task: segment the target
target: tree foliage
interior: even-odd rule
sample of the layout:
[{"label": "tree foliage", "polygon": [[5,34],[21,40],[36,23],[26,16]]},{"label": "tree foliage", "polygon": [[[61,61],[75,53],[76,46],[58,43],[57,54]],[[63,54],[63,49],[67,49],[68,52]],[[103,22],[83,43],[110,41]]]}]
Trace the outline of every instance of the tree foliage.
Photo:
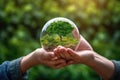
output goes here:
[{"label": "tree foliage", "polygon": [[52,35],[57,34],[59,36],[61,41],[62,41],[62,36],[65,36],[72,32],[74,28],[73,27],[72,25],[67,22],[59,21],[55,22],[54,22],[50,24],[51,25],[47,27],[49,28],[45,31],[49,34],[51,35],[54,34]]},{"label": "tree foliage", "polygon": [[[50,19],[61,16],[64,17],[71,19],[78,27],[80,32],[90,43],[96,52],[110,59],[114,59],[119,60],[120,58],[120,1],[118,0],[0,0],[0,61],[1,63],[6,60],[11,60],[25,55],[29,53],[35,49],[36,48],[41,47],[39,40],[40,32],[44,24]],[[78,79],[85,80],[99,80],[99,76],[89,68],[85,66],[78,65],[74,65],[63,69],[58,70],[54,70],[50,68],[41,66],[36,67],[31,69],[29,79],[32,80],[62,80],[80,80]]]},{"label": "tree foliage", "polygon": [[47,29],[42,31],[44,32],[41,32],[41,36],[40,39],[42,46],[43,47],[48,51],[53,51],[53,49],[60,45],[65,47],[69,47],[70,48],[75,49],[75,47],[79,41],[78,39],[77,41],[77,39],[73,37],[73,32],[74,28],[70,23],[63,21],[56,21],[58,22],[53,22],[45,28],[46,26],[43,28],[44,30],[44,28]]}]

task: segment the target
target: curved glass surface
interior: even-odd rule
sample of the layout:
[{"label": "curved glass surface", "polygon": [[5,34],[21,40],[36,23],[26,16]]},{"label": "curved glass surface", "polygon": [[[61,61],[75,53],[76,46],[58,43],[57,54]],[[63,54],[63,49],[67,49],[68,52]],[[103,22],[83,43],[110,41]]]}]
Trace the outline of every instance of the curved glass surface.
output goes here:
[{"label": "curved glass surface", "polygon": [[76,50],[77,45],[79,42],[80,38],[78,29],[74,23],[70,20],[66,18],[60,17],[56,18],[55,18],[48,21],[44,26],[41,32],[40,37],[40,41],[43,48],[47,51],[53,51],[53,49],[60,45],[65,47],[70,48],[74,50]]}]

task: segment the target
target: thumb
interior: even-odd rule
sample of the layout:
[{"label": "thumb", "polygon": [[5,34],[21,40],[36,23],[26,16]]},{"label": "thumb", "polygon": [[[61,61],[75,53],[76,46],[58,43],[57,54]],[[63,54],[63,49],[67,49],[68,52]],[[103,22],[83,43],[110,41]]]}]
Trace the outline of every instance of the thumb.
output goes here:
[{"label": "thumb", "polygon": [[49,59],[54,60],[58,59],[53,52],[49,52],[48,55]]}]

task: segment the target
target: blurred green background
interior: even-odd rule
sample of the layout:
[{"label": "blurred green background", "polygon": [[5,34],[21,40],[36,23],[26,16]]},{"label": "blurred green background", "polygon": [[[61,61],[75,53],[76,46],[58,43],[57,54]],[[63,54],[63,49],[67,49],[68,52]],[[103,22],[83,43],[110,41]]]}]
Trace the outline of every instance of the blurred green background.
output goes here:
[{"label": "blurred green background", "polygon": [[[37,48],[41,47],[39,40],[40,33],[43,26],[47,21],[53,18],[58,17],[65,17],[71,19],[78,27],[80,32],[90,43],[96,52],[97,52],[103,56],[107,57],[108,59],[112,59],[119,60],[120,58],[120,0],[0,0],[0,63],[1,63],[6,60],[12,60],[25,55],[29,54],[29,53]],[[30,69],[29,74],[29,80],[100,80],[100,77],[90,68],[84,65],[72,65],[65,68],[55,70],[45,66],[38,66]]]}]

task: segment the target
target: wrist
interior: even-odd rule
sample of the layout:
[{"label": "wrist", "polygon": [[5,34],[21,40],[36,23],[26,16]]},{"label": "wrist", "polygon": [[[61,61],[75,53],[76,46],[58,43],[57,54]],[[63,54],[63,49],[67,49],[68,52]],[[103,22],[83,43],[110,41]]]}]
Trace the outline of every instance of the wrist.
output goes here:
[{"label": "wrist", "polygon": [[83,58],[80,60],[79,61],[86,65],[90,65],[94,63],[93,62],[95,58],[95,52],[93,51],[84,51],[84,54],[81,54]]},{"label": "wrist", "polygon": [[112,63],[113,62],[104,57],[94,52],[94,59],[93,59],[88,63],[86,64],[89,66],[94,70],[105,80],[109,80],[111,77],[114,71],[114,64]]},{"label": "wrist", "polygon": [[91,58],[88,59],[84,64],[88,65],[89,66],[95,65],[94,64],[96,56],[96,53],[93,51],[91,51],[90,54],[91,54]]},{"label": "wrist", "polygon": [[33,52],[23,57],[21,61],[21,69],[22,73],[26,72],[28,69],[38,64],[38,62],[35,57],[35,55],[34,57],[35,51],[33,51]]}]

